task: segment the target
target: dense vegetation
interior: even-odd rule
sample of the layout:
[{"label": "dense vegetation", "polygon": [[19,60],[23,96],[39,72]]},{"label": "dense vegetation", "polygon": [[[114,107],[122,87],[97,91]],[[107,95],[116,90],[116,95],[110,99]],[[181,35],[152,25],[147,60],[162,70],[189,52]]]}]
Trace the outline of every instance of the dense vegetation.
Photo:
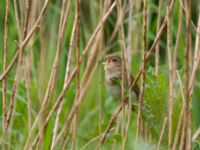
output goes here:
[{"label": "dense vegetation", "polygon": [[[164,149],[173,149],[200,150],[200,145],[200,108],[200,73],[199,69],[200,53],[200,0],[165,0],[123,0],[81,0],[46,1],[25,0],[17,1],[1,0],[0,9],[0,93],[0,110],[1,114],[0,121],[0,149],[11,149],[15,150],[28,149],[79,149],[84,150],[103,149],[145,150]],[[139,79],[137,82],[141,89],[140,102],[135,102],[137,97],[133,96],[132,100],[135,106],[135,111],[131,113],[130,105],[117,109],[124,103],[111,97],[106,91],[103,62],[106,54],[117,52],[122,55],[125,66]]]}]

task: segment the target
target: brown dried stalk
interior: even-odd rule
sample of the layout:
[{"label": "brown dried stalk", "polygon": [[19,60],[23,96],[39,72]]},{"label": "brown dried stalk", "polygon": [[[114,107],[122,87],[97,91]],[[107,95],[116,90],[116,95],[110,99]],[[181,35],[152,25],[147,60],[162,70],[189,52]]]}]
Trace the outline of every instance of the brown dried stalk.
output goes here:
[{"label": "brown dried stalk", "polygon": [[[75,32],[76,34],[76,48],[75,46],[76,54],[76,63],[77,67],[76,80],[76,94],[75,103],[77,99],[78,101],[80,90],[80,81],[79,70],[80,66],[79,62],[80,52],[80,0],[77,0],[77,12],[76,10],[77,14],[77,32]],[[71,150],[75,150],[76,148],[76,136],[77,132],[78,118],[78,110],[77,110],[74,117],[73,127],[72,136]],[[67,144],[63,146],[65,147],[63,148],[65,148]]]},{"label": "brown dried stalk", "polygon": [[115,112],[116,113],[113,113],[111,118],[109,122],[109,124],[105,131],[104,130],[104,134],[103,132],[100,138],[100,144],[99,142],[96,148],[96,150],[98,150],[100,147],[104,142],[108,133],[111,131],[112,127],[114,124],[116,120],[118,115],[121,111],[123,106],[123,103],[121,103],[119,107],[118,105],[118,107]]},{"label": "brown dried stalk", "polygon": [[[121,52],[122,64],[122,68],[121,72],[125,72],[126,68],[125,60],[125,56],[126,46],[124,34],[123,21],[123,16],[122,18],[123,13],[121,12],[123,12],[121,7],[122,7],[121,1],[117,0],[116,0],[117,2],[117,8],[118,14],[118,18],[120,18],[119,23],[119,32],[120,40]],[[124,96],[125,98],[124,91],[124,84],[125,80],[124,82],[125,76],[124,78],[124,73],[122,73],[121,76],[122,81],[121,82],[121,95],[122,111],[121,123],[122,131],[122,139],[125,139],[123,140],[122,141],[122,150],[124,150],[125,146],[126,139],[125,124],[124,126],[125,120],[125,104],[126,104],[125,100]]]},{"label": "brown dried stalk", "polygon": [[10,63],[7,67],[5,71],[1,74],[0,78],[0,82],[2,81],[9,72],[13,66],[17,59],[18,58],[20,49],[24,50],[23,49],[24,47],[30,39],[36,30],[41,19],[44,13],[45,12],[49,2],[49,0],[45,0],[45,2],[39,16],[38,17],[35,23],[31,29],[30,30],[26,37],[20,44],[17,50],[17,51],[14,56]]},{"label": "brown dried stalk", "polygon": [[[104,16],[102,20],[100,22],[93,33],[86,46],[84,50],[80,56],[79,63],[81,64],[84,59],[84,58],[90,49],[91,46],[97,35],[100,30],[101,26],[105,21],[115,6],[117,4],[114,2],[110,8]],[[66,83],[57,100],[56,100],[54,105],[50,111],[49,115],[48,115],[46,120],[48,120],[45,122],[48,122],[50,118],[54,113],[64,99],[64,95],[65,93],[68,89],[71,82],[75,76],[77,72],[77,65],[72,71],[70,75],[68,81],[67,79]],[[37,116],[34,122],[31,131],[32,129],[32,133],[35,128],[36,126],[37,121],[38,123],[38,118]]]},{"label": "brown dried stalk", "polygon": [[170,27],[171,16],[169,8],[170,6],[170,1],[172,0],[168,0],[167,5],[167,54],[168,58],[169,74],[169,89],[170,87],[169,93],[170,91],[169,96],[169,120],[168,137],[168,148],[169,150],[172,149],[173,144],[172,141],[172,136],[173,120],[173,103],[174,95],[173,91],[174,87],[173,80],[173,70],[172,59],[171,44]]},{"label": "brown dried stalk", "polygon": [[[159,53],[159,41],[158,41],[155,48],[155,63],[156,61],[155,70],[155,76],[158,76],[159,68],[159,58],[160,60],[159,56],[160,58]],[[162,8],[163,0],[160,0],[159,3],[158,15],[157,20],[157,32],[156,30],[157,34],[160,28],[161,16]]]},{"label": "brown dried stalk", "polygon": [[163,123],[162,128],[159,139],[158,144],[156,150],[160,150],[160,145],[162,141],[164,134],[167,123],[167,117],[165,117]]},{"label": "brown dried stalk", "polygon": [[[21,68],[22,62],[23,53],[21,52],[23,52],[23,48],[21,47],[19,47],[19,52],[18,61],[16,73],[14,81],[12,88],[12,94],[11,92],[10,102],[8,115],[7,120],[7,126],[9,126],[10,121],[12,118],[13,113],[13,109],[15,101],[16,88],[17,88],[20,77]],[[30,13],[31,4],[30,0],[28,0],[26,12],[26,16],[24,28],[23,35],[23,41],[26,37],[28,28]]]},{"label": "brown dried stalk", "polygon": [[24,63],[25,77],[26,85],[27,101],[28,117],[28,127],[29,133],[30,135],[30,131],[32,123],[32,118],[31,111],[32,107],[31,104],[30,89],[30,60],[29,56],[25,56],[27,57],[24,59]]},{"label": "brown dried stalk", "polygon": [[175,47],[174,47],[173,62],[173,72],[174,70],[173,74],[175,80],[176,77],[176,72],[177,62],[178,48],[180,41],[182,33],[181,30],[182,32],[182,20],[183,12],[181,6],[179,6],[179,15],[178,19],[179,19],[178,27],[178,31],[176,39]]},{"label": "brown dried stalk", "polygon": [[192,150],[192,133],[193,135],[192,130],[192,114],[193,113],[189,112],[188,117],[188,143],[186,144],[188,144],[187,148],[188,150]]},{"label": "brown dried stalk", "polygon": [[[187,10],[187,9],[184,3],[183,4],[183,0],[179,0],[180,3],[182,8],[186,14]],[[196,27],[192,19],[191,19],[190,23],[195,31],[198,35],[199,37],[199,32],[198,32]]]},{"label": "brown dried stalk", "polygon": [[[148,51],[148,53],[146,57],[146,62],[149,60],[158,41],[166,25],[167,19],[167,18],[166,16],[157,34],[156,35],[156,36],[152,45]],[[142,71],[142,67],[140,67],[140,69],[137,75],[136,75],[134,80],[132,81],[131,86],[132,87],[134,87],[141,75]],[[170,4],[169,11],[170,12],[171,12],[173,4],[174,4],[174,0],[172,0]]]},{"label": "brown dried stalk", "polygon": [[[77,21],[78,18],[77,13],[76,15],[73,26],[71,38],[70,43],[68,56],[66,68],[65,79],[65,84],[62,86],[65,86],[67,79],[68,81],[70,70],[70,68],[72,60],[72,53],[73,55],[72,51],[74,47],[74,45],[76,38],[77,23],[78,19]],[[59,123],[61,113],[63,105],[63,102],[62,102],[58,110],[56,117],[54,126],[53,135],[51,146],[51,150],[53,150],[55,147],[55,143],[54,143],[57,136],[58,125]]]},{"label": "brown dried stalk", "polygon": [[200,59],[200,52],[199,48],[200,40],[200,11],[199,13],[198,21],[197,30],[196,36],[195,47],[194,58],[193,67],[190,79],[190,82],[189,86],[190,96],[192,96],[193,92],[193,88],[196,75],[197,70],[198,70]]},{"label": "brown dried stalk", "polygon": [[[64,95],[67,90],[68,90],[69,86],[76,74],[77,70],[77,65],[72,71],[67,82],[64,87],[55,103],[49,113],[44,124],[44,126],[46,126],[50,120],[50,119],[60,105],[64,99]],[[88,51],[89,51],[91,46],[96,38],[96,37],[99,32],[101,27],[105,21],[112,11],[116,4],[116,2],[114,2],[107,11],[98,25],[93,33],[84,50],[80,56],[79,63],[81,64]],[[69,121],[65,124],[68,124],[71,120],[75,112],[76,106],[71,110],[71,113],[69,115]],[[38,121],[38,116],[37,116],[33,124],[31,131],[31,135],[32,135],[34,130],[35,130],[37,121]],[[31,136],[29,136],[27,140],[25,148],[28,144],[30,142]],[[37,134],[36,139],[38,139],[38,135]]]},{"label": "brown dried stalk", "polygon": [[185,84],[184,86],[185,100],[184,115],[182,135],[181,140],[180,149],[182,150],[186,149],[188,145],[187,146],[187,142],[188,136],[187,138],[188,124],[188,114],[190,101],[189,82],[189,58],[190,46],[190,42],[189,44],[191,37],[190,32],[191,16],[191,1],[189,0],[187,2],[186,20],[186,40],[185,57],[185,67],[184,65],[185,71]]},{"label": "brown dried stalk", "polygon": [[[88,63],[85,70],[82,81],[81,80],[80,89],[80,94],[78,98],[72,107],[71,111],[68,116],[67,119],[67,121],[63,128],[58,136],[58,141],[62,135],[62,137],[63,141],[64,139],[65,141],[70,127],[71,125],[72,120],[79,109],[79,107],[83,100],[84,96],[86,92],[92,76],[98,64],[94,63],[97,57],[99,49],[98,48],[98,42],[96,42],[95,45],[94,49],[91,54],[89,58],[88,59]],[[95,41],[99,41],[100,36],[100,32],[97,36],[97,40]]]},{"label": "brown dried stalk", "polygon": [[[99,67],[99,76],[98,97],[99,114],[99,136],[102,132],[102,112],[103,114],[102,109],[103,104],[102,102],[103,98],[102,100],[103,90],[102,92],[103,86],[103,85],[102,69],[103,69],[102,63],[102,59],[104,56],[106,52],[106,50],[103,46],[104,32],[104,27],[102,26],[100,30],[102,31],[100,31],[100,35],[99,50],[100,48],[98,61]],[[107,9],[108,9],[110,4],[111,4],[111,0],[106,1],[105,0],[103,5],[102,3],[104,2],[101,0],[100,5],[101,3],[100,12],[101,16],[100,17],[100,21],[104,15],[105,14]],[[99,141],[97,142],[100,142],[100,137],[99,139],[98,137]]]},{"label": "brown dried stalk", "polygon": [[136,138],[136,142],[138,140],[139,136],[141,133],[140,129],[141,123],[142,108],[143,104],[143,99],[145,87],[145,76],[146,72],[145,74],[146,62],[146,53],[147,45],[146,47],[147,36],[146,38],[147,34],[147,0],[144,0],[143,15],[143,40],[142,44],[143,42],[142,55],[142,72],[141,87],[139,99],[138,109],[137,120]]},{"label": "brown dried stalk", "polygon": [[22,38],[21,32],[22,34],[21,30],[19,18],[18,9],[17,2],[18,1],[14,0],[14,5],[15,15],[17,30],[20,41]]},{"label": "brown dried stalk", "polygon": [[200,135],[200,126],[194,134],[193,133],[192,141],[195,142],[195,141]]},{"label": "brown dried stalk", "polygon": [[179,116],[178,124],[176,129],[174,141],[173,148],[173,150],[177,150],[176,149],[178,142],[180,134],[180,131],[182,130],[180,130],[183,123],[183,114],[184,110],[185,100],[184,94],[183,87],[180,76],[179,72],[177,70],[177,75],[179,82],[180,88],[182,99],[182,108],[180,113]]},{"label": "brown dried stalk", "polygon": [[[6,0],[6,12],[5,16],[4,31],[4,51],[3,66],[3,67],[4,72],[7,66],[7,60],[8,44],[8,25],[9,9],[9,0]],[[2,97],[3,101],[3,117],[2,121],[3,133],[4,133],[4,135],[7,130],[7,117],[6,102],[6,77],[3,81],[2,87],[3,87]]]},{"label": "brown dried stalk", "polygon": [[57,46],[56,55],[54,59],[54,61],[51,72],[49,82],[48,80],[48,85],[46,91],[45,96],[42,102],[42,105],[38,114],[39,119],[40,117],[41,125],[40,131],[41,135],[40,140],[37,142],[41,143],[40,142],[43,137],[44,126],[45,126],[43,122],[44,122],[46,116],[45,111],[48,108],[51,95],[53,91],[53,89],[55,85],[56,75],[57,73],[59,60],[62,48],[62,45],[64,37],[65,30],[69,13],[70,8],[71,4],[71,1],[67,1],[63,0],[63,6],[62,8],[63,14],[61,14],[60,20],[60,24],[58,33],[58,37]]},{"label": "brown dried stalk", "polygon": [[[155,39],[150,49],[149,50],[148,55],[146,57],[146,61],[148,61],[151,56],[152,53],[155,47],[155,46],[159,39],[162,33],[164,28],[165,28],[166,24],[166,16],[165,19],[160,28],[158,33],[157,34]],[[139,78],[141,74],[141,69],[140,69],[137,75],[134,80],[133,82],[132,80],[131,87],[134,87]],[[170,11],[171,11],[174,1],[175,0],[172,0],[171,4],[170,5]],[[110,123],[107,128],[108,129],[112,127],[113,123]],[[106,136],[109,132],[109,130],[105,130],[107,131],[103,133],[105,133],[104,136]]]},{"label": "brown dried stalk", "polygon": [[125,143],[126,141],[129,128],[131,120],[132,108],[132,98],[131,81],[131,66],[132,50],[132,39],[133,41],[132,33],[133,17],[133,8],[134,4],[132,0],[129,0],[128,5],[129,5],[128,9],[129,13],[128,32],[128,39],[127,48],[125,52],[126,52],[125,55],[125,66],[127,70],[127,75],[128,83],[129,87],[128,92],[129,95],[127,96],[129,97],[128,102],[128,111],[127,122],[125,122],[126,126],[125,127],[125,138],[123,140],[124,147],[125,147]]},{"label": "brown dried stalk", "polygon": [[[82,150],[86,149],[87,146],[93,142],[99,139],[100,136],[101,138],[102,134],[101,134],[97,136],[92,139],[83,146],[80,150]],[[109,131],[112,131],[116,128],[113,128]]]}]

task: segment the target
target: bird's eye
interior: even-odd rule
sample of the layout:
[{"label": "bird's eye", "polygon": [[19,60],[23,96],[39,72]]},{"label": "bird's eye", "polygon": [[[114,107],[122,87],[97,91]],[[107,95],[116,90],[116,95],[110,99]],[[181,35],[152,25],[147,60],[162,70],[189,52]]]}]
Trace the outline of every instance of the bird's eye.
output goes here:
[{"label": "bird's eye", "polygon": [[115,61],[116,63],[117,59],[112,59],[114,63]]}]

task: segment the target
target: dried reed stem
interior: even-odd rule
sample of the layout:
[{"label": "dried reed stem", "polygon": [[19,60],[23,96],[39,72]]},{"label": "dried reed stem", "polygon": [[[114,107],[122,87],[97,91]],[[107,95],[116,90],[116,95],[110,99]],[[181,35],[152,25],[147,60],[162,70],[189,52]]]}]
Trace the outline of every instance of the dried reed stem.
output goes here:
[{"label": "dried reed stem", "polygon": [[189,0],[187,1],[186,18],[186,39],[185,56],[185,67],[184,65],[185,71],[185,86],[184,84],[185,101],[184,114],[183,127],[181,141],[180,148],[181,150],[185,150],[187,147],[188,146],[187,142],[188,138],[187,136],[188,130],[188,116],[189,110],[190,98],[189,93],[190,95],[189,88],[189,61],[190,43],[191,36],[190,33],[191,15],[191,1]]},{"label": "dried reed stem", "polygon": [[32,108],[30,92],[30,60],[29,56],[26,56],[24,60],[24,64],[25,76],[26,87],[27,101],[28,117],[28,125],[29,135],[30,133],[32,122],[32,117],[31,112]]},{"label": "dried reed stem", "polygon": [[[80,56],[79,63],[81,64],[83,60],[90,48],[93,42],[96,38],[96,37],[99,32],[101,27],[105,21],[112,11],[116,4],[116,2],[114,2],[107,11],[100,22],[97,26],[91,37],[88,42],[84,50]],[[56,110],[60,105],[64,99],[64,95],[67,90],[68,90],[69,86],[72,81],[72,80],[76,74],[77,70],[77,67],[75,67],[72,71],[67,82],[64,87],[55,103],[49,113],[44,124],[46,126],[50,120],[50,119],[55,112]],[[58,136],[58,137],[55,143],[59,140],[64,131],[66,131],[66,127],[68,129],[69,124],[70,125],[72,117],[74,116],[77,105],[79,105],[80,102],[82,102],[82,97],[84,96],[84,92],[82,95],[80,93],[80,98],[75,105],[71,110],[70,114],[68,116],[68,120],[66,122],[65,126],[62,130]],[[37,116],[31,130],[31,135],[35,129],[37,121],[38,121]],[[26,145],[27,146],[30,141],[30,135],[27,140]],[[39,139],[38,135],[37,135],[34,141],[37,141],[38,137]],[[87,89],[86,86],[85,84],[85,89]],[[94,53],[95,54],[96,50]]]},{"label": "dried reed stem", "polygon": [[[9,110],[7,120],[7,125],[8,127],[11,119],[12,119],[13,111],[15,100],[16,88],[17,88],[20,77],[21,68],[22,62],[23,58],[22,60],[23,54],[23,49],[20,45],[19,47],[19,52],[18,61],[17,68],[14,81],[12,88],[12,90],[10,100]],[[30,0],[26,1],[28,2],[27,5],[25,22],[23,34],[23,41],[26,37],[28,28],[30,13],[31,4]]]},{"label": "dried reed stem", "polygon": [[144,2],[143,13],[143,40],[142,45],[143,43],[142,54],[142,71],[141,88],[139,98],[139,103],[138,107],[137,120],[136,137],[136,142],[141,134],[140,128],[141,124],[141,119],[143,103],[143,99],[145,87],[145,76],[146,72],[145,74],[146,62],[146,53],[147,45],[146,47],[147,36],[146,38],[147,34],[147,0],[142,1]]},{"label": "dried reed stem", "polygon": [[[63,89],[65,85],[67,80],[68,80],[70,71],[70,68],[72,60],[72,53],[73,55],[72,50],[73,50],[76,38],[77,23],[78,15],[76,14],[73,26],[71,37],[70,43],[68,56],[66,68],[65,79],[65,84],[63,85]],[[53,150],[55,147],[55,142],[57,135],[58,126],[60,118],[61,113],[63,106],[63,101],[58,109],[58,111],[56,116],[55,125],[54,123],[53,137],[51,145],[51,150]]]},{"label": "dried reed stem", "polygon": [[21,28],[19,18],[18,8],[17,4],[17,0],[14,0],[14,7],[15,15],[17,30],[19,38],[20,41],[22,38],[22,34],[21,36],[22,31],[21,33]]},{"label": "dried reed stem", "polygon": [[167,123],[167,117],[165,117],[163,123],[162,128],[159,139],[158,144],[156,150],[160,150],[160,147],[164,134]]},{"label": "dried reed stem", "polygon": [[127,137],[128,131],[130,126],[132,110],[132,103],[133,105],[132,97],[131,80],[131,65],[132,51],[133,53],[132,48],[132,42],[133,38],[132,34],[133,16],[133,8],[134,4],[132,0],[130,0],[128,1],[129,7],[128,6],[129,10],[129,14],[128,31],[128,40],[127,47],[125,55],[125,63],[127,71],[128,87],[129,87],[128,90],[128,98],[129,96],[128,103],[128,114],[127,121],[125,129],[126,134],[125,132],[125,136],[126,135],[123,141],[125,146],[125,144]]},{"label": "dried reed stem", "polygon": [[[97,35],[100,30],[100,29],[102,25],[105,21],[115,6],[116,4],[115,1],[106,13],[103,18],[97,26],[95,30],[89,40],[84,50],[80,56],[79,63],[81,64],[88,51],[89,51],[91,46],[96,38]],[[52,115],[53,115],[56,110],[60,105],[62,102],[63,101],[65,92],[67,91],[72,80],[75,76],[77,72],[77,65],[72,71],[70,75],[68,81],[67,79],[66,83],[57,100],[56,100],[54,105],[50,111],[50,112],[46,120],[48,120],[47,123]],[[35,128],[36,124],[38,120],[38,117],[36,117],[35,122],[34,122],[31,130],[33,131]]]},{"label": "dried reed stem", "polygon": [[194,134],[193,133],[192,141],[195,142],[195,141],[200,135],[200,126]]},{"label": "dried reed stem", "polygon": [[[76,80],[76,94],[75,103],[77,99],[78,101],[80,89],[80,81],[79,70],[80,66],[79,62],[80,52],[80,0],[77,0],[77,11],[76,9],[77,17],[77,31],[75,32],[76,34],[76,48],[75,46],[76,54],[76,63],[77,67]],[[76,146],[76,136],[77,132],[78,118],[78,110],[77,110],[74,117],[73,127],[71,128],[73,128],[72,139],[71,150],[73,150],[77,149]]]},{"label": "dried reed stem", "polygon": [[[98,47],[98,43],[96,41],[94,49],[91,54],[89,58],[88,59],[88,63],[85,70],[82,81],[81,80],[80,89],[80,94],[78,98],[75,102],[67,118],[67,121],[63,128],[63,130],[61,130],[60,135],[59,134],[58,139],[62,136],[62,139],[65,140],[67,136],[69,128],[70,128],[72,120],[77,112],[78,112],[80,104],[82,103],[84,96],[86,92],[92,76],[97,66],[97,64],[93,62],[95,62],[98,55],[98,51],[99,51]],[[97,36],[97,41],[99,41],[100,36],[100,32]]]},{"label": "dried reed stem", "polygon": [[[156,63],[155,68],[155,76],[158,76],[159,70],[159,58],[160,60],[159,51],[159,41],[158,41],[155,47],[155,63],[156,61],[155,65]],[[156,31],[158,34],[158,32],[160,28],[161,16],[162,8],[163,0],[160,0],[159,3],[158,13],[157,22],[157,27]]]},{"label": "dried reed stem", "polygon": [[183,87],[179,72],[177,70],[177,75],[179,82],[180,88],[182,99],[182,108],[180,113],[179,116],[178,124],[176,129],[174,141],[173,148],[173,150],[177,150],[176,149],[178,142],[180,134],[180,131],[182,130],[180,130],[183,123],[183,116],[185,101],[184,93],[183,89],[184,91]]},{"label": "dried reed stem", "polygon": [[[7,65],[7,61],[8,45],[8,25],[9,9],[9,0],[6,0],[6,10],[5,15],[4,30],[4,52],[3,65],[3,69],[5,72]],[[7,124],[7,117],[6,102],[7,104],[6,99],[6,77],[3,81],[2,87],[3,89],[2,95],[3,105],[3,113],[2,113],[3,115],[2,122],[3,133],[4,135],[7,130],[8,125]]]},{"label": "dried reed stem", "polygon": [[[149,60],[158,41],[166,25],[167,19],[167,18],[166,16],[157,34],[156,35],[156,36],[152,45],[148,51],[148,53],[146,57],[146,62]],[[132,87],[134,87],[141,75],[142,71],[142,67],[140,67],[140,69],[134,80],[132,81],[131,86]],[[174,4],[174,0],[172,0],[170,4],[169,11],[171,12],[173,4]]]},{"label": "dried reed stem", "polygon": [[[99,139],[100,136],[101,138],[102,134],[101,134],[97,136],[92,139],[85,144],[80,150],[84,150],[88,145],[95,141]],[[116,128],[113,128],[109,131],[112,131]]]},{"label": "dried reed stem", "polygon": [[45,96],[42,102],[42,105],[38,114],[38,115],[40,119],[41,126],[40,130],[40,141],[43,137],[44,127],[44,118],[46,117],[45,110],[48,108],[51,95],[52,94],[55,83],[56,77],[57,72],[58,68],[59,61],[62,48],[63,38],[64,40],[64,35],[66,27],[68,17],[71,4],[71,0],[66,2],[67,1],[63,0],[62,11],[60,18],[60,24],[58,33],[57,46],[56,55],[54,59],[54,61],[51,72],[49,82],[48,80],[48,85],[46,91]]},{"label": "dried reed stem", "polygon": [[182,33],[181,30],[182,32],[182,22],[183,12],[181,6],[179,6],[179,15],[178,19],[179,19],[178,27],[178,31],[176,39],[175,47],[174,47],[173,62],[173,72],[174,70],[173,74],[175,80],[176,79],[176,75],[177,61],[178,49]]},{"label": "dried reed stem", "polygon": [[19,51],[24,48],[24,47],[30,39],[31,38],[33,34],[36,30],[41,19],[44,14],[44,12],[45,12],[49,2],[49,0],[45,0],[45,2],[39,15],[36,21],[33,26],[30,30],[25,39],[21,42],[20,43],[19,47],[18,47],[17,51],[14,56],[10,63],[7,67],[5,71],[1,74],[0,78],[0,82],[2,81],[9,72],[13,66],[17,59],[19,54]]},{"label": "dried reed stem", "polygon": [[[193,67],[190,79],[189,88],[190,96],[192,96],[193,92],[193,87],[195,82],[193,81],[195,81],[196,73],[198,69],[200,60],[200,52],[199,48],[200,40],[200,11],[199,12],[198,23],[197,28],[196,39],[195,43],[195,47],[194,58]],[[200,10],[200,8],[198,9]]]},{"label": "dried reed stem", "polygon": [[122,150],[126,149],[125,148],[126,137],[125,126],[125,104],[126,104],[125,100],[124,96],[125,97],[124,93],[125,89],[124,88],[125,78],[124,73],[127,69],[126,70],[125,57],[126,45],[125,41],[124,32],[123,23],[123,19],[122,15],[123,13],[122,8],[121,4],[122,5],[120,0],[116,0],[117,2],[117,8],[118,14],[118,18],[120,18],[119,23],[119,33],[120,39],[121,55],[122,60],[121,79],[122,79],[121,82],[121,95],[122,111],[122,115],[121,120],[122,118],[121,124],[122,130],[121,128],[122,134]]},{"label": "dried reed stem", "polygon": [[169,93],[170,91],[169,96],[169,120],[168,137],[168,149],[171,150],[173,145],[172,140],[172,136],[173,120],[173,104],[174,96],[173,89],[174,91],[173,76],[173,70],[172,59],[171,44],[170,27],[171,16],[170,9],[170,4],[171,0],[168,0],[167,3],[167,54],[168,58],[169,74],[169,89],[170,87]]},{"label": "dried reed stem", "polygon": [[123,106],[123,103],[121,103],[119,107],[118,105],[118,107],[115,112],[116,113],[113,113],[108,125],[106,129],[102,134],[101,138],[100,139],[100,144],[99,142],[96,148],[96,150],[98,150],[100,147],[104,142],[108,133],[111,131],[112,127],[116,120],[118,115],[121,111]]}]

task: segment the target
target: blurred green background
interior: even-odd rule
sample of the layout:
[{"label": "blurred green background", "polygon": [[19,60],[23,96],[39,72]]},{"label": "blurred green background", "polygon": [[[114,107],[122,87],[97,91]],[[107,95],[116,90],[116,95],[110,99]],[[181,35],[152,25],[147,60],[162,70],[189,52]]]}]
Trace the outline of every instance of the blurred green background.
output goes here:
[{"label": "blurred green background", "polygon": [[[61,1],[51,0],[49,5],[36,32],[27,45],[24,50],[24,55],[30,55],[31,73],[31,93],[32,111],[33,119],[37,114],[46,90],[52,67],[56,51],[59,21],[61,6]],[[158,78],[155,77],[155,59],[153,55],[147,65],[147,72],[144,102],[146,107],[142,117],[152,137],[152,141],[148,143],[148,140],[143,139],[137,144],[137,149],[155,149],[157,143],[159,138],[162,125],[165,116],[168,116],[168,99],[169,92],[168,69],[166,45],[166,28],[159,41],[160,51],[160,68]],[[92,79],[83,102],[81,105],[78,117],[77,144],[77,149],[80,149],[92,139],[99,135],[99,101],[102,101],[102,119],[101,126],[103,132],[109,121],[112,114],[120,102],[111,98],[106,91],[104,80],[104,71],[101,73],[98,66]],[[10,148],[14,150],[22,149],[27,138],[28,134],[28,123],[27,101],[24,72],[22,72],[16,95],[16,108],[14,114],[13,128],[9,130],[9,134],[11,143]],[[82,0],[81,4],[80,51],[82,52],[91,35],[100,19],[100,14],[103,6],[103,0]],[[59,61],[59,68],[54,90],[52,94],[50,106],[54,103],[63,87],[70,39],[75,15],[75,11],[76,1],[72,1],[61,54]],[[132,27],[132,60],[131,67],[133,74],[137,74],[141,65],[142,29],[142,6],[138,6],[139,1],[133,0],[134,6],[133,13],[134,17]],[[107,43],[114,29],[117,18],[117,9],[115,8],[105,22],[104,31],[104,38],[101,45],[106,49],[108,53],[120,51],[119,37],[118,33],[112,42]],[[8,63],[11,61],[16,51],[19,41],[15,18],[15,12],[12,0],[10,4],[8,31]],[[158,0],[149,0],[148,5],[147,46],[150,47],[154,40],[156,33],[158,6]],[[194,132],[200,125],[200,91],[200,72],[198,71],[196,77],[191,109],[193,122],[192,126]],[[181,80],[184,81],[184,54],[186,31],[185,14],[183,11],[182,28],[182,34],[178,48],[177,68],[181,76]],[[59,128],[63,127],[67,114],[71,107],[75,98],[76,81],[74,80],[66,94]],[[6,0],[1,0],[0,6],[0,73],[3,73],[3,52],[4,46],[3,42],[4,34],[4,23]],[[174,48],[176,40],[178,28],[178,23],[179,1],[175,1],[171,15],[171,33],[172,49]],[[174,82],[175,86],[173,135],[174,135],[182,103],[178,78]],[[136,119],[137,113],[131,114],[131,123],[127,137],[126,150],[133,150],[136,130]],[[112,148],[113,138],[116,142],[116,149],[121,149],[121,133],[116,134],[112,131],[101,148],[106,150]],[[55,118],[55,114],[45,131],[44,145],[44,149],[49,149],[51,143]],[[17,65],[15,65],[9,73],[7,79],[7,100],[9,101]],[[195,25],[197,25],[199,9],[199,0],[192,0],[192,19]],[[128,33],[128,18],[129,12],[128,9],[123,20],[126,40]],[[191,57],[193,56],[196,33],[192,26],[191,31],[192,38],[191,43],[192,48]],[[31,11],[38,15],[44,2],[42,1],[37,1],[37,9]],[[167,149],[167,127],[162,144],[162,149]],[[0,111],[1,115],[0,120],[0,134],[2,134],[2,100],[0,102]],[[161,15],[163,20],[166,14],[166,3],[164,0]],[[80,77],[82,77],[87,61],[87,57],[80,69]],[[95,148],[97,141],[93,141],[85,149],[91,150]],[[193,149],[197,150],[200,149],[200,138],[193,145]],[[38,16],[32,16],[30,28],[37,17]],[[2,99],[2,82],[0,83],[0,99]],[[102,99],[99,99],[99,89],[102,88]],[[75,60],[73,59],[72,67],[75,66]],[[103,78],[100,83],[100,72]],[[1,138],[1,143],[7,143]],[[23,16],[20,16],[20,20],[23,20]],[[19,5],[24,2],[18,2]],[[22,5],[20,11],[23,11]]]}]

